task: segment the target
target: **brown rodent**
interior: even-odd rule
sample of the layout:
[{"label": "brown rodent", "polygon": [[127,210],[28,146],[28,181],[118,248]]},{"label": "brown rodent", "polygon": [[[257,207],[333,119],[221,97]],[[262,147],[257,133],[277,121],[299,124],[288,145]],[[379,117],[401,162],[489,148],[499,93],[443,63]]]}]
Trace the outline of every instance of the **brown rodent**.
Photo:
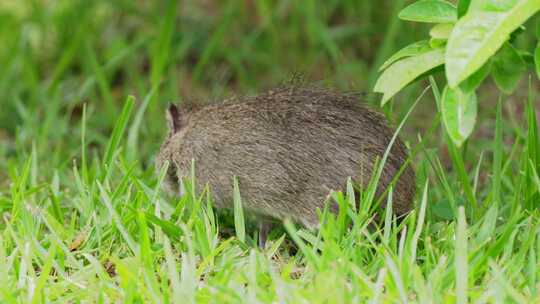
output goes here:
[{"label": "brown rodent", "polygon": [[[317,208],[323,209],[330,190],[344,190],[348,176],[362,186],[366,186],[372,176],[373,164],[382,157],[393,135],[383,115],[361,104],[357,95],[340,93],[320,88],[302,87],[282,87],[256,96],[240,98],[196,109],[178,108],[172,105],[168,110],[169,134],[157,155],[156,164],[158,169],[168,160],[170,164],[165,187],[177,194],[180,190],[179,181],[190,175],[192,162],[194,160],[196,188],[200,190],[208,183],[217,208],[229,208],[233,206],[233,178],[237,177],[244,208],[261,216],[282,219],[288,218],[309,227],[318,226]],[[408,166],[399,178],[393,192],[393,211],[400,216],[412,209],[415,190],[415,179],[413,170]],[[392,148],[379,181],[378,194],[382,194],[407,158],[406,148],[398,138]],[[334,204],[330,210],[337,210]]]}]

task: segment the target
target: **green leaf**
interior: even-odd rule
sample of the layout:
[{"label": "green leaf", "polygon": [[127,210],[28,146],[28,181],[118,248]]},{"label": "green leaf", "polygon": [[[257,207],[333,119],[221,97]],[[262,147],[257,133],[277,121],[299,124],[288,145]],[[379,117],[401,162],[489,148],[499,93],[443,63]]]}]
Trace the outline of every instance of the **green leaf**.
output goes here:
[{"label": "green leaf", "polygon": [[374,89],[375,92],[379,92],[384,94],[382,100],[383,105],[400,90],[419,76],[444,63],[444,48],[438,48],[416,56],[403,59],[398,61],[385,70],[376,83]]},{"label": "green leaf", "polygon": [[539,42],[536,47],[534,54],[534,58],[536,70],[537,76],[540,80],[540,42]]},{"label": "green leaf", "polygon": [[387,60],[383,63],[379,70],[380,71],[385,69],[393,63],[403,58],[415,56],[429,51],[432,49],[430,45],[428,40],[421,40],[406,46],[394,54]]},{"label": "green leaf", "polygon": [[455,6],[448,2],[440,0],[420,0],[408,6],[401,11],[398,16],[400,19],[405,20],[418,22],[441,23],[451,23],[457,21],[457,10]]},{"label": "green leaf", "polygon": [[516,49],[516,51],[519,55],[527,67],[528,66],[534,66],[535,64],[534,54],[529,52],[525,50],[522,50]]},{"label": "green leaf", "polygon": [[459,148],[472,132],[476,121],[477,109],[477,99],[474,92],[466,93],[459,88],[453,89],[447,86],[446,86],[443,92],[442,99],[441,108],[444,125],[445,125],[447,132],[452,140]]},{"label": "green leaf", "polygon": [[[448,41],[446,52],[446,74],[449,85],[454,88],[462,81],[471,75],[481,67],[508,39],[510,34],[521,25],[536,12],[540,9],[540,1],[536,0],[521,0],[501,1],[507,3],[504,5],[495,5],[493,0],[487,4],[483,1],[473,1],[467,14],[457,22]],[[508,6],[511,1],[513,6]],[[505,7],[507,10],[500,10]]]},{"label": "green leaf", "polygon": [[476,0],[471,2],[470,9],[472,11],[478,11],[499,12],[508,11],[512,9],[520,0]]},{"label": "green leaf", "polygon": [[506,44],[497,54],[493,59],[492,75],[496,83],[500,90],[507,94],[511,94],[515,90],[522,75],[526,68],[525,64],[521,57],[513,47],[509,44]]},{"label": "green leaf", "polygon": [[429,42],[430,46],[434,49],[437,48],[441,48],[445,46],[447,42],[447,39],[441,39],[431,38]]},{"label": "green leaf", "polygon": [[457,8],[458,14],[458,18],[460,18],[466,14],[468,10],[471,0],[459,0]]},{"label": "green leaf", "polygon": [[454,24],[450,23],[442,23],[436,25],[432,27],[429,33],[432,38],[438,39],[442,39],[447,40],[449,37],[451,33],[454,26]]},{"label": "green leaf", "polygon": [[489,74],[491,70],[491,62],[489,61],[485,64],[478,70],[473,74],[463,81],[461,83],[459,86],[463,91],[468,93],[471,92],[475,91]]}]

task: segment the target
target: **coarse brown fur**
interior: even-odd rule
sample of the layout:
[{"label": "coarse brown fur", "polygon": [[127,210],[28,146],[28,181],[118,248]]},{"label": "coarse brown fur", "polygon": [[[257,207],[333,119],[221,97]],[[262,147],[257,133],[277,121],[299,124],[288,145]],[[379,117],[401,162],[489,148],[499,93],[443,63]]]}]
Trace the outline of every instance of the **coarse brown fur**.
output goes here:
[{"label": "coarse brown fur", "polygon": [[[324,89],[308,87],[281,87],[256,96],[239,98],[189,111],[172,107],[169,111],[169,126],[171,130],[156,159],[156,165],[159,170],[166,160],[170,163],[166,187],[177,194],[180,188],[178,181],[190,175],[191,165],[194,159],[196,184],[199,189],[208,184],[218,208],[231,208],[233,199],[233,178],[237,176],[244,207],[254,213],[279,219],[289,218],[311,228],[318,225],[317,208],[323,209],[330,190],[344,190],[348,176],[365,188],[372,176],[373,166],[377,159],[381,159],[393,135],[383,115],[361,104],[357,95],[340,93]],[[393,190],[393,209],[398,216],[412,210],[415,190],[415,178],[411,167],[405,169]],[[407,159],[406,148],[398,138],[392,148],[379,180],[378,195],[382,194]],[[331,210],[337,210],[334,204]]]}]

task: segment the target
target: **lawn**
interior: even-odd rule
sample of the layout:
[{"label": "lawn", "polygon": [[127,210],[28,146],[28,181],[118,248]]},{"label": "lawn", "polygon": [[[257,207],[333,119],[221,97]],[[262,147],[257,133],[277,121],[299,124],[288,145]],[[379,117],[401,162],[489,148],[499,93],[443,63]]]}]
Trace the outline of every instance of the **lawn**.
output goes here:
[{"label": "lawn", "polygon": [[[382,63],[400,47],[424,37],[430,28],[395,18],[407,0],[357,1],[353,0],[307,1],[222,1],[34,0],[5,0],[0,2],[0,303],[400,303],[540,303],[540,141],[537,124],[538,79],[532,70],[521,80],[518,92],[508,96],[498,93],[490,80],[479,89],[480,114],[473,136],[459,149],[446,136],[436,105],[440,100],[441,75],[414,83],[381,109],[378,95],[371,93]],[[201,191],[188,184],[183,197],[168,197],[160,188],[165,173],[154,170],[154,158],[167,131],[164,113],[169,102],[219,100],[236,94],[247,95],[288,82],[299,75],[307,82],[348,91],[365,91],[365,102],[383,111],[399,130],[410,151],[418,185],[414,211],[400,221],[368,201],[369,190],[361,195],[366,203],[355,209],[352,185],[332,195],[341,207],[339,215],[320,211],[323,222],[319,231],[311,231],[289,222],[272,230],[266,248],[258,249],[256,221],[240,208],[223,212],[212,207],[212,189]],[[534,43],[523,38],[516,42],[525,47]],[[371,222],[376,213],[382,219],[376,225]]]}]

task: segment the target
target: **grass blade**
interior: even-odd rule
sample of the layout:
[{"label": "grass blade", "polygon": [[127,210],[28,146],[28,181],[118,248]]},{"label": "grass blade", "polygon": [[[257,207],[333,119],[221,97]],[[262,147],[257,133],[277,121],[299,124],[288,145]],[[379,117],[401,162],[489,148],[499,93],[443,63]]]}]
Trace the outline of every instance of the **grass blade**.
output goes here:
[{"label": "grass blade", "polygon": [[467,233],[467,226],[464,207],[460,206],[458,210],[458,220],[456,229],[455,250],[455,263],[454,267],[456,282],[456,303],[460,304],[464,304],[468,303],[468,266]]},{"label": "grass blade", "polygon": [[124,105],[123,109],[116,123],[107,146],[105,152],[103,160],[103,165],[106,169],[105,172],[109,172],[110,167],[114,156],[118,148],[121,139],[126,129],[133,106],[135,100],[133,96],[129,96],[126,101]]},{"label": "grass blade", "polygon": [[245,225],[244,216],[241,197],[238,182],[238,180],[235,176],[234,181],[233,199],[234,205],[234,220],[236,236],[240,242],[245,243]]},{"label": "grass blade", "polygon": [[493,170],[493,186],[494,200],[496,204],[501,204],[501,194],[502,166],[503,152],[502,133],[503,129],[502,124],[502,101],[500,96],[497,107],[496,125],[494,145],[493,149],[494,153]]}]

